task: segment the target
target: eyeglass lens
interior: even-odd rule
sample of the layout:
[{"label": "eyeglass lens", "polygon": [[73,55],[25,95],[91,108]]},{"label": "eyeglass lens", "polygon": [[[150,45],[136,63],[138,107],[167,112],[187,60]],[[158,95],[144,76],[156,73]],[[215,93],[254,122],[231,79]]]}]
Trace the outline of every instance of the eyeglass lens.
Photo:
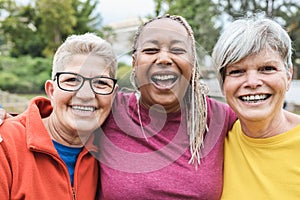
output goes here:
[{"label": "eyeglass lens", "polygon": [[86,80],[89,80],[92,88],[95,93],[102,94],[108,94],[112,92],[115,84],[114,80],[107,77],[102,77],[86,78],[80,75],[71,73],[62,73],[58,74],[58,83],[60,88],[64,90],[71,91],[76,91],[80,89]]}]

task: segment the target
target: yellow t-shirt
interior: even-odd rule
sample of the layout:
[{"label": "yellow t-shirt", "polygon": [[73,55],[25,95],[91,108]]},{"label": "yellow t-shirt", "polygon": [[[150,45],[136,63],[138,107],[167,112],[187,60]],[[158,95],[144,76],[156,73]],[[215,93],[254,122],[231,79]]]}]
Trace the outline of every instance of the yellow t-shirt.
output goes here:
[{"label": "yellow t-shirt", "polygon": [[289,200],[300,199],[300,125],[287,132],[269,138],[257,139],[248,137],[241,131],[240,121],[236,121],[232,129],[229,133],[225,141],[224,175],[224,185],[222,199],[235,200]]}]

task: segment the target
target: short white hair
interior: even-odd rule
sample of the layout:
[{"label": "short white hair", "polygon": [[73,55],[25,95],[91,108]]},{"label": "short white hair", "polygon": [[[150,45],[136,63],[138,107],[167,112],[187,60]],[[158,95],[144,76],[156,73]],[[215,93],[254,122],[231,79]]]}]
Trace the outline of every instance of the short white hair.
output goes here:
[{"label": "short white hair", "polygon": [[258,53],[262,50],[270,48],[275,51],[279,53],[284,62],[284,64],[288,74],[290,68],[292,68],[292,47],[291,40],[287,32],[276,22],[270,19],[262,17],[258,17],[254,16],[254,17],[239,19],[230,24],[224,31],[221,35],[213,50],[212,57],[214,65],[218,72],[220,85],[222,89],[225,76],[225,68],[229,65],[236,63],[240,61],[244,58],[250,55]]},{"label": "short white hair", "polygon": [[117,60],[112,48],[111,45],[100,37],[92,33],[87,33],[80,35],[72,35],[67,38],[61,45],[57,50],[54,56],[52,70],[52,80],[58,71],[63,71],[66,63],[68,63],[72,57],[72,56],[80,54],[85,55],[89,54],[90,55],[98,56],[104,59],[106,63],[110,66],[110,75],[112,78],[116,78],[117,64]]}]

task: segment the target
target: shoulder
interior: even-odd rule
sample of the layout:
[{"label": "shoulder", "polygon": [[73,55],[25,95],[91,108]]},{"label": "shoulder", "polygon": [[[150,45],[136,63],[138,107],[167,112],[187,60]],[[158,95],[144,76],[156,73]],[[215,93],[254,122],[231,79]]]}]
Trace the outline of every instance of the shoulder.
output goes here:
[{"label": "shoulder", "polygon": [[298,126],[300,123],[300,115],[296,114],[286,110],[284,110],[284,114],[287,120],[287,121],[290,125],[292,127]]},{"label": "shoulder", "polygon": [[130,104],[134,101],[136,102],[136,97],[135,93],[131,92],[130,93],[126,92],[117,92],[116,96],[115,97],[113,105],[113,109],[117,109],[118,110],[124,108],[128,108]]},{"label": "shoulder", "polygon": [[227,130],[231,129],[231,128],[233,124],[237,119],[237,117],[233,110],[231,109],[227,103],[223,102],[207,97],[207,104],[208,116],[208,120],[210,124],[213,122],[217,123],[218,124],[222,124],[223,121],[224,123],[224,127],[225,125]]},{"label": "shoulder", "polygon": [[26,130],[25,132],[26,120],[26,113],[22,113],[22,114],[12,118],[10,118],[4,121],[3,123],[0,127],[1,145],[5,143],[10,146],[10,145],[17,146],[18,143],[24,140],[25,142],[25,136]]},{"label": "shoulder", "polygon": [[41,118],[49,116],[52,111],[52,108],[51,103],[47,98],[43,97],[34,97],[30,102],[26,111],[14,117],[4,120],[3,124],[0,127],[0,134],[3,140],[3,141],[7,142],[16,143],[16,142],[26,140],[26,129],[30,129],[32,126],[32,124],[38,121],[41,121]]},{"label": "shoulder", "polygon": [[9,171],[9,166],[13,163],[17,163],[18,158],[22,158],[23,157],[27,147],[26,142],[26,135],[25,126],[26,122],[21,116],[17,116],[12,119],[8,119],[4,121],[4,122],[0,127],[0,161],[1,165]]},{"label": "shoulder", "polygon": [[114,104],[118,104],[126,102],[128,102],[131,97],[133,94],[134,93],[128,93],[119,91],[118,93],[117,91],[117,93],[114,100]]},{"label": "shoulder", "polygon": [[212,98],[207,97],[207,106],[208,112],[219,113],[225,113],[230,116],[236,117],[236,114],[234,112],[227,103],[216,100]]}]

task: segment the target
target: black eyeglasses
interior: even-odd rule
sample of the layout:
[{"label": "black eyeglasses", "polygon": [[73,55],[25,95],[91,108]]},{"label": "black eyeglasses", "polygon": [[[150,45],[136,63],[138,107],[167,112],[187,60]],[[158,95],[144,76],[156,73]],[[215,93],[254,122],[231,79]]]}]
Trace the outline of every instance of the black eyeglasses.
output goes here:
[{"label": "black eyeglasses", "polygon": [[94,93],[102,95],[108,95],[112,93],[114,89],[117,82],[117,80],[109,77],[102,76],[98,76],[91,78],[87,78],[81,75],[75,73],[69,72],[59,72],[55,74],[54,82],[57,77],[57,83],[59,88],[65,91],[71,91],[69,92],[77,91],[81,88],[86,80],[88,80],[90,84],[90,86]]}]

